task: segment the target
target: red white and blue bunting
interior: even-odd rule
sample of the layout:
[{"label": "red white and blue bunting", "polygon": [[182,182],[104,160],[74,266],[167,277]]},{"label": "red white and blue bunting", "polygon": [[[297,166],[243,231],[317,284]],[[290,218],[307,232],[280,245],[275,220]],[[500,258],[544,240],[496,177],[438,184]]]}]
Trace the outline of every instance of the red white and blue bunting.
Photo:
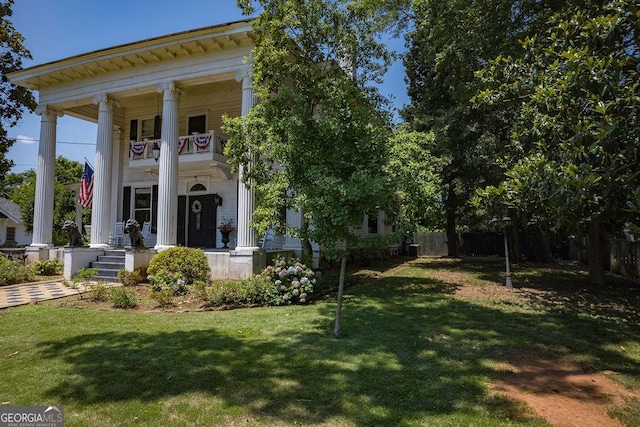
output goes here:
[{"label": "red white and blue bunting", "polygon": [[211,139],[211,134],[203,134],[199,135],[194,135],[193,137],[194,143],[198,149],[202,150],[206,148],[210,143]]},{"label": "red white and blue bunting", "polygon": [[143,142],[139,143],[131,143],[130,146],[131,152],[132,152],[134,156],[142,156],[145,152],[147,144],[146,142]]},{"label": "red white and blue bunting", "polygon": [[184,150],[187,144],[187,141],[191,138],[189,137],[180,137],[178,143],[178,151],[180,155]]}]

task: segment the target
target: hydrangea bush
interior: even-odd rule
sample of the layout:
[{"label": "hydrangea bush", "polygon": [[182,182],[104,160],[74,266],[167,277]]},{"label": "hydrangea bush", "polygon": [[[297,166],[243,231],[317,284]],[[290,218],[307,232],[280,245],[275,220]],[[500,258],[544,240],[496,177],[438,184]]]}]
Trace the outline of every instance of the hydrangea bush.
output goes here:
[{"label": "hydrangea bush", "polygon": [[273,283],[279,295],[273,302],[275,305],[294,304],[305,303],[309,301],[310,295],[316,282],[315,274],[313,270],[301,263],[299,259],[291,258],[287,259],[276,259],[273,266],[268,266],[261,274]]}]

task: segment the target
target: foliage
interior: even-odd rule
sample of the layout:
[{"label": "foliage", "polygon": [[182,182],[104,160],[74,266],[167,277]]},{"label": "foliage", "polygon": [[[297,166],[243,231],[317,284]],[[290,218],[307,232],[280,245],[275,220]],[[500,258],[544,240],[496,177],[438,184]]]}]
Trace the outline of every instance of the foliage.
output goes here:
[{"label": "foliage", "polygon": [[163,289],[157,288],[159,289],[152,289],[150,294],[150,298],[152,299],[157,303],[158,307],[165,307],[173,305],[174,301],[173,298],[175,294],[174,289],[170,288],[161,288]]},{"label": "foliage", "polygon": [[242,168],[242,181],[255,187],[258,203],[253,224],[258,234],[264,234],[268,227],[285,228],[279,213],[286,207],[303,211],[307,222],[314,225],[312,229],[296,229],[289,232],[332,247],[337,240],[354,238],[350,226],[360,224],[364,214],[384,207],[390,190],[387,179],[381,172],[387,158],[387,138],[389,134],[385,121],[375,107],[381,105],[377,94],[364,84],[376,78],[388,62],[389,56],[365,25],[373,19],[372,13],[346,1],[316,1],[301,3],[294,1],[259,1],[262,11],[254,24],[257,45],[253,57],[253,86],[260,101],[249,114],[236,118],[225,117],[225,127],[231,138],[225,150],[235,170]]},{"label": "foliage", "polygon": [[298,304],[299,303],[303,304],[309,301],[316,280],[314,271],[303,264],[297,259],[290,258],[288,259],[276,259],[273,266],[269,266],[260,274],[268,279],[279,293],[279,297],[272,303],[276,305]]},{"label": "foliage", "polygon": [[109,300],[109,289],[105,282],[98,282],[91,285],[91,295],[94,301],[99,302],[103,302]]},{"label": "foliage", "polygon": [[127,270],[123,268],[118,271],[118,280],[125,286],[134,286],[144,281],[146,276],[141,269],[137,269],[131,272],[127,271]]},{"label": "foliage", "polygon": [[205,298],[210,305],[217,306],[230,306],[237,307],[259,305],[268,305],[277,298],[277,293],[272,283],[262,276],[259,275],[255,276],[251,276],[241,281],[223,280],[212,282],[211,286],[205,288],[199,287],[204,290]]},{"label": "foliage", "polygon": [[34,278],[34,274],[32,269],[12,260],[10,260],[0,253],[0,286],[28,282],[32,281]]},{"label": "foliage", "polygon": [[500,112],[510,107],[505,127],[511,132],[504,163],[505,179],[500,185],[488,187],[479,193],[486,204],[506,204],[543,230],[566,235],[589,232],[589,255],[590,283],[599,285],[605,282],[603,249],[605,233],[614,231],[621,235],[625,223],[639,222],[638,210],[634,210],[636,192],[640,185],[637,160],[640,156],[639,112],[640,20],[637,2],[629,0],[612,0],[574,5],[550,18],[548,31],[523,40],[524,55],[516,57],[498,57],[479,76],[488,88],[478,95],[478,101]]},{"label": "foliage", "polygon": [[184,295],[190,292],[183,274],[179,272],[171,273],[165,270],[161,270],[154,275],[147,276],[147,280],[152,284],[152,291],[157,292],[170,290],[173,295]]},{"label": "foliage", "polygon": [[[442,227],[447,231],[449,255],[459,256],[456,234],[458,225],[472,225],[480,222],[473,207],[468,204],[476,188],[499,182],[501,174],[494,161],[496,150],[504,144],[505,136],[495,125],[496,118],[473,105],[471,99],[479,90],[480,82],[475,79],[474,72],[482,69],[491,58],[520,51],[517,40],[527,34],[535,34],[549,12],[556,2],[540,2],[536,0],[479,0],[454,0],[448,1],[416,0],[412,2],[415,28],[406,36],[409,49],[404,61],[409,84],[408,91],[411,102],[401,113],[413,131],[433,132],[435,138],[430,153],[442,162],[440,176],[440,190],[444,212]],[[428,157],[422,165],[426,171],[431,167]]]},{"label": "foliage", "polygon": [[53,259],[49,260],[45,260],[36,262],[33,266],[34,272],[36,275],[45,276],[51,276],[55,275],[59,273],[63,266],[57,259]]},{"label": "foliage", "polygon": [[[65,186],[68,184],[79,183],[82,175],[82,165],[78,162],[69,160],[59,155],[55,161],[55,174],[53,226],[53,245],[63,245],[68,243],[67,235],[61,230],[65,220],[75,220],[76,201],[74,192]],[[21,212],[21,218],[28,233],[33,231],[34,204],[35,196],[36,176],[31,170],[20,174],[12,174],[13,188],[8,188],[12,200],[19,205]]]},{"label": "foliage", "polygon": [[79,283],[85,283],[90,281],[93,277],[97,275],[99,271],[98,268],[80,268],[76,273],[76,274],[72,279],[72,283],[77,285]]},{"label": "foliage", "polygon": [[431,154],[435,141],[434,133],[423,133],[399,128],[392,137],[391,153],[387,172],[394,181],[397,198],[401,207],[401,223],[404,230],[414,231],[419,227],[434,230],[440,228],[443,222],[442,207],[440,200],[440,174],[442,170],[442,161]]},{"label": "foliage", "polygon": [[109,293],[109,298],[114,308],[119,308],[124,309],[135,308],[137,305],[136,295],[134,289],[120,286],[110,288]]},{"label": "foliage", "polygon": [[[384,172],[388,159],[389,115],[384,112],[385,102],[371,83],[379,82],[392,59],[378,36],[378,2],[359,2],[347,0],[317,0],[302,2],[295,0],[260,0],[255,2],[261,12],[253,25],[256,44],[252,58],[252,86],[260,102],[247,114],[237,118],[224,117],[224,129],[231,137],[224,151],[235,171],[240,171],[243,184],[254,187],[257,198],[257,207],[253,214],[253,227],[261,236],[272,226],[308,241],[314,241],[325,247],[335,247],[339,241],[343,250],[334,253],[345,261],[347,244],[358,239],[353,229],[361,224],[364,215],[384,210],[392,213],[392,184]],[[303,212],[302,228],[286,230],[280,214],[285,207]],[[239,1],[245,14],[251,14],[255,9],[250,1]],[[339,291],[336,318],[337,335],[343,296]]]},{"label": "foliage", "polygon": [[[210,268],[206,257],[202,249],[182,247],[173,247],[156,254],[151,260],[147,272],[151,276],[153,281],[160,280],[160,281],[182,279],[185,285],[189,285],[198,280],[204,281],[208,281],[210,277]],[[161,276],[156,279],[159,274]]]},{"label": "foliage", "polygon": [[0,55],[1,59],[0,64],[0,183],[13,165],[13,162],[5,157],[9,149],[16,141],[8,137],[7,127],[12,127],[18,124],[25,110],[33,111],[37,105],[30,90],[10,84],[7,75],[11,73],[22,69],[22,60],[27,59],[33,59],[30,53],[23,45],[24,38],[15,28],[11,22],[13,0],[2,0],[0,4]]},{"label": "foliage", "polygon": [[508,108],[515,112],[508,123],[511,137],[504,163],[505,179],[499,186],[488,187],[480,194],[490,202],[506,204],[526,215],[528,220],[552,231],[563,230],[566,234],[584,231],[587,222],[595,215],[601,215],[610,229],[621,229],[624,222],[638,220],[627,212],[629,205],[634,205],[633,194],[640,185],[637,160],[640,155],[640,114],[639,81],[640,53],[640,20],[637,2],[629,0],[604,1],[604,6],[590,2],[555,15],[550,21],[550,29],[536,37],[523,40],[524,55],[516,57],[497,57],[479,76],[488,88],[478,95],[478,101],[493,108]]}]

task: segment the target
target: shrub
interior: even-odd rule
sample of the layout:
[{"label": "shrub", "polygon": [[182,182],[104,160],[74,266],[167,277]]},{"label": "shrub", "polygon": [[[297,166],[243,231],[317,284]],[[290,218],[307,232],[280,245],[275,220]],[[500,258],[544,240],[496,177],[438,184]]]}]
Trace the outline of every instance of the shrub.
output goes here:
[{"label": "shrub", "polygon": [[91,286],[91,294],[94,301],[99,302],[103,302],[108,300],[109,294],[109,289],[104,282],[99,282]]},{"label": "shrub", "polygon": [[297,259],[291,258],[287,259],[276,259],[273,266],[269,266],[260,274],[274,285],[278,295],[271,303],[275,305],[305,303],[309,301],[310,295],[313,291],[313,287],[316,283],[315,274],[313,270],[308,268]]},{"label": "shrub", "polygon": [[173,301],[174,293],[173,289],[169,288],[165,289],[159,290],[154,290],[150,293],[150,297],[157,303],[159,307],[164,307],[173,305]]},{"label": "shrub", "polygon": [[98,274],[98,268],[80,268],[76,273],[76,275],[71,279],[75,286],[79,283],[86,282],[90,281],[92,278]]},{"label": "shrub", "polygon": [[182,247],[173,247],[160,252],[151,259],[150,264],[147,270],[148,274],[155,278],[160,272],[172,277],[176,274],[180,274],[186,285],[190,285],[198,280],[204,281],[208,281],[210,276],[210,269],[205,254],[201,249]]},{"label": "shrub", "polygon": [[261,275],[257,276],[253,276],[241,281],[232,281],[230,280],[213,282],[211,286],[203,288],[206,294],[206,298],[211,305],[219,306],[224,305],[238,306],[251,305],[261,305],[272,304],[281,297],[270,281]]},{"label": "shrub", "polygon": [[33,266],[34,274],[42,276],[50,276],[58,274],[62,268],[62,264],[56,259],[48,260],[40,261],[36,262]]},{"label": "shrub", "polygon": [[33,281],[34,277],[33,270],[7,258],[0,254],[0,286]]},{"label": "shrub", "polygon": [[181,273],[169,273],[164,271],[160,271],[154,276],[149,275],[147,278],[152,285],[152,291],[156,292],[170,290],[173,295],[183,295],[188,294],[189,290]]},{"label": "shrub", "polygon": [[127,271],[127,270],[123,268],[118,271],[118,278],[121,283],[125,286],[134,286],[144,281],[145,279],[145,273],[144,275],[141,269],[137,269],[132,272]]},{"label": "shrub", "polygon": [[123,308],[121,309],[133,308],[137,306],[137,303],[134,290],[125,287],[121,287],[117,286],[110,289],[109,296],[114,308]]}]

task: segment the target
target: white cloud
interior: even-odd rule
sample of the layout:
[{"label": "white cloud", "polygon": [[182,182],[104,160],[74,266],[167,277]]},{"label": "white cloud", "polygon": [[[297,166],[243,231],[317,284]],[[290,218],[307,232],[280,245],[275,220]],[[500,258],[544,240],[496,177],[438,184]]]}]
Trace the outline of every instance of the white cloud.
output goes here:
[{"label": "white cloud", "polygon": [[21,143],[30,145],[38,142],[38,139],[31,137],[23,135],[19,135],[15,138],[18,143]]}]

